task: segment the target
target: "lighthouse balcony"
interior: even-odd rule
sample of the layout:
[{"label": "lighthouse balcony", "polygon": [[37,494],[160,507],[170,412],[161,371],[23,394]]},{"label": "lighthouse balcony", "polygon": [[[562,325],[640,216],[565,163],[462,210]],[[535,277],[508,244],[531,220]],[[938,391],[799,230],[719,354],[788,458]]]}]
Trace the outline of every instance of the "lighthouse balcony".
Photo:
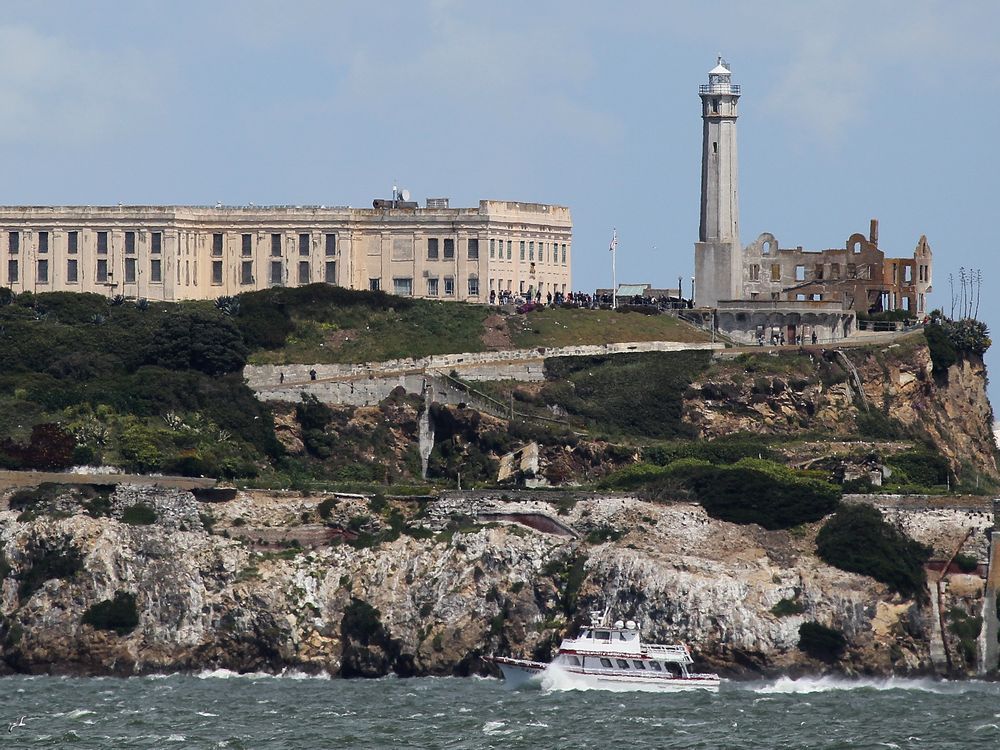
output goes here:
[{"label": "lighthouse balcony", "polygon": [[699,85],[699,94],[704,95],[712,95],[716,94],[727,95],[740,95],[740,86],[736,84],[724,83],[713,83],[715,84]]}]

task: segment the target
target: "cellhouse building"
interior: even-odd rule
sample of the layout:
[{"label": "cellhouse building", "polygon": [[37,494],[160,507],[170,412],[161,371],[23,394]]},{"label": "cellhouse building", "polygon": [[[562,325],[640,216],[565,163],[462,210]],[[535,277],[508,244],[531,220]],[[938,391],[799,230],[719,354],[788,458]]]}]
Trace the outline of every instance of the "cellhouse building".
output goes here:
[{"label": "cellhouse building", "polygon": [[428,199],[424,208],[395,194],[392,200],[374,200],[372,208],[309,206],[0,206],[0,284],[18,292],[79,291],[167,301],[210,298],[272,287],[327,283],[354,289],[383,290],[397,295],[477,302],[490,302],[490,292],[529,295],[571,291],[572,223],[568,207],[531,203],[484,200],[476,208],[450,208],[448,198]]}]

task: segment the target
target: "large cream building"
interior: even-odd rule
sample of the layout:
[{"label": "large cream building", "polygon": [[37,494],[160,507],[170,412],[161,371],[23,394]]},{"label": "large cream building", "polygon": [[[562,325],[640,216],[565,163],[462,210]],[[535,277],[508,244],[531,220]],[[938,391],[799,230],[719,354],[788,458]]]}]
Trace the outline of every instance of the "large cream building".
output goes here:
[{"label": "large cream building", "polygon": [[212,298],[276,286],[294,286],[322,282],[358,289],[378,289],[405,296],[487,302],[492,291],[556,293],[571,291],[572,225],[568,207],[500,201],[481,201],[478,208],[449,208],[446,199],[437,199],[420,209],[413,204],[365,209],[320,206],[240,207],[133,206],[0,207],[0,284],[17,292],[80,291],[165,301]]}]

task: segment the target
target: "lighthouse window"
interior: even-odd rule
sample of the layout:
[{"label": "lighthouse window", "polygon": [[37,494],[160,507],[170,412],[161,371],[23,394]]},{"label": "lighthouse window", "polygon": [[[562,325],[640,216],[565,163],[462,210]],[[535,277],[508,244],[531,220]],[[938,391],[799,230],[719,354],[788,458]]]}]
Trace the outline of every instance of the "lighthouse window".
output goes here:
[{"label": "lighthouse window", "polygon": [[712,109],[713,113],[718,113],[719,111],[720,104],[720,100],[716,98],[712,100]]},{"label": "lighthouse window", "polygon": [[623,669],[627,669],[629,668],[629,664],[627,660],[621,659],[617,659],[618,666]]},{"label": "lighthouse window", "polygon": [[713,153],[717,153],[717,142],[713,142],[712,145],[713,149]]},{"label": "lighthouse window", "polygon": [[607,668],[612,668],[612,664],[610,660],[606,658],[601,658],[600,661],[602,667]]}]

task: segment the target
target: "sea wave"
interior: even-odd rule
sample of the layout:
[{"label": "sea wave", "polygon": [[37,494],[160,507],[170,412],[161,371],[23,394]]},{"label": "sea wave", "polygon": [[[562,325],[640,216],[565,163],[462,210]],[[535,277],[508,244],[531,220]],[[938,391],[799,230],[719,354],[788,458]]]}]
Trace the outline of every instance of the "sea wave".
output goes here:
[{"label": "sea wave", "polygon": [[954,694],[985,691],[994,692],[1000,691],[1000,687],[995,684],[976,681],[951,681],[928,678],[908,678],[898,677],[876,678],[854,678],[826,676],[793,678],[784,676],[771,683],[760,685],[751,685],[746,688],[760,694],[803,694],[842,691],[867,690],[880,691],[902,690],[941,694]]}]

